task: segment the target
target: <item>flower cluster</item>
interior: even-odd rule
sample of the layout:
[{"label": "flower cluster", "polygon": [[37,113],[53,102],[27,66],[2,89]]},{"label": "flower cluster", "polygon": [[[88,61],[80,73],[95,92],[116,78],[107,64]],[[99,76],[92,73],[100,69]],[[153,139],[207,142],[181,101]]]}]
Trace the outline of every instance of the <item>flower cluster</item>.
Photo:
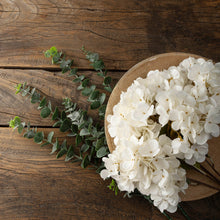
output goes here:
[{"label": "flower cluster", "polygon": [[185,160],[186,163],[193,165],[197,162],[203,162],[208,152],[208,147],[207,140],[213,136],[215,137],[219,136],[220,110],[220,63],[213,64],[213,61],[206,61],[201,59],[189,58],[184,60],[177,66],[172,66],[167,70],[161,71],[155,70],[148,73],[146,78],[137,78],[127,90],[121,94],[120,101],[113,109],[113,115],[108,115],[107,120],[109,122],[108,131],[111,137],[114,138],[115,150],[103,159],[106,169],[102,170],[101,177],[104,179],[111,177],[116,180],[119,189],[122,191],[132,192],[137,188],[143,195],[149,195],[161,212],[165,210],[172,212],[176,211],[178,202],[180,201],[179,192],[183,192],[188,186],[186,182],[186,171],[180,165],[180,160]]}]

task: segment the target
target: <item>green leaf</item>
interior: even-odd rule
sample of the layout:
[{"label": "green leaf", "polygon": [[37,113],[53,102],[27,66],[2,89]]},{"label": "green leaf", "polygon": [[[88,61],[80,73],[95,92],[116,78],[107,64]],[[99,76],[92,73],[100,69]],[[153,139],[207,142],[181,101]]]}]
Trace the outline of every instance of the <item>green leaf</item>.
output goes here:
[{"label": "green leaf", "polygon": [[88,84],[90,80],[91,79],[84,79],[82,83],[82,87],[86,87]]},{"label": "green leaf", "polygon": [[22,93],[21,94],[23,97],[27,95],[29,93],[30,89],[30,87],[26,88],[28,89],[23,89]]},{"label": "green leaf", "polygon": [[52,120],[56,120],[58,118],[59,112],[57,105],[52,116]]},{"label": "green leaf", "polygon": [[21,90],[22,84],[20,83],[21,84],[17,84],[16,89],[16,94],[18,94]]},{"label": "green leaf", "polygon": [[76,142],[76,146],[79,146],[80,143],[82,143],[82,137],[79,135],[77,135],[75,140]]},{"label": "green leaf", "polygon": [[48,106],[49,110],[50,109],[51,112],[52,110],[51,101],[49,99]]},{"label": "green leaf", "polygon": [[96,152],[96,156],[99,158],[101,158],[107,155],[108,153],[107,148],[106,147],[102,147]]},{"label": "green leaf", "polygon": [[88,152],[89,146],[88,144],[83,144],[81,148],[80,149],[81,153],[85,153],[87,150]]},{"label": "green leaf", "polygon": [[71,69],[69,76],[73,76],[74,74],[74,77],[77,73],[78,69],[76,68],[72,68],[74,69]]},{"label": "green leaf", "polygon": [[86,77],[84,75],[80,75],[80,76],[74,79],[73,82],[80,82]]},{"label": "green leaf", "polygon": [[61,61],[60,60],[62,53],[59,53],[55,54],[52,58],[52,64],[57,64]]},{"label": "green leaf", "polygon": [[50,58],[51,57],[50,50],[47,50],[44,54],[46,58]]},{"label": "green leaf", "polygon": [[18,133],[21,134],[24,128],[22,124],[21,124],[17,127],[18,129]]},{"label": "green leaf", "polygon": [[18,127],[21,123],[21,121],[20,117],[16,116],[15,117],[15,118],[11,120],[10,119],[9,126],[12,128]]},{"label": "green leaf", "polygon": [[102,105],[99,109],[99,115],[104,115],[106,110],[106,105]]},{"label": "green leaf", "polygon": [[71,130],[74,134],[77,134],[78,132],[78,126],[73,124],[72,123]]},{"label": "green leaf", "polygon": [[100,173],[104,168],[105,170],[105,167],[103,163],[97,168],[96,173]]},{"label": "green leaf", "polygon": [[71,121],[67,118],[61,123],[60,130],[61,132],[65,132],[69,130],[70,128],[71,130]]},{"label": "green leaf", "polygon": [[105,89],[105,90],[109,92],[112,92],[112,88],[109,86],[103,88]]},{"label": "green leaf", "polygon": [[112,78],[108,76],[104,78],[104,85],[109,85],[111,82]]},{"label": "green leaf", "polygon": [[66,115],[65,111],[62,111],[61,114],[61,118],[62,120],[66,119]]},{"label": "green leaf", "polygon": [[95,147],[96,151],[98,151],[104,144],[104,138],[101,138],[97,140]]},{"label": "green leaf", "polygon": [[50,53],[50,54],[52,57],[56,55],[58,52],[56,47],[54,46],[49,49]]},{"label": "green leaf", "polygon": [[57,157],[57,159],[61,157],[65,154],[67,153],[67,149],[63,148],[57,153],[56,159]]},{"label": "green leaf", "polygon": [[52,150],[50,154],[52,154],[58,150],[60,149],[59,143],[57,138],[56,137],[56,142],[54,143],[53,144]]},{"label": "green leaf", "polygon": [[80,132],[80,136],[85,136],[90,135],[90,133],[88,129],[86,128],[82,129]]},{"label": "green leaf", "polygon": [[87,52],[86,57],[91,63],[92,63],[99,60],[99,54],[97,53]]},{"label": "green leaf", "polygon": [[48,134],[47,139],[47,140],[50,144],[52,141],[52,139],[54,135],[54,132],[52,131]]},{"label": "green leaf", "polygon": [[35,132],[32,130],[28,130],[30,131],[25,132],[23,136],[28,139],[30,139],[34,137],[35,136]]},{"label": "green leaf", "polygon": [[77,90],[83,90],[84,88],[81,83],[77,88]]},{"label": "green leaf", "polygon": [[97,75],[102,77],[106,76],[102,73],[104,72],[98,72]]},{"label": "green leaf", "polygon": [[102,93],[99,98],[99,99],[101,106],[104,102],[106,98],[106,94],[104,93]]},{"label": "green leaf", "polygon": [[71,160],[74,156],[75,154],[74,153],[74,149],[72,145],[68,148],[67,154],[65,160],[66,161],[67,161]]},{"label": "green leaf", "polygon": [[53,126],[53,127],[57,127],[61,125],[63,123],[60,121],[58,121],[54,123]]},{"label": "green leaf", "polygon": [[41,143],[41,147],[43,147],[52,143],[46,142],[42,144]]},{"label": "green leaf", "polygon": [[87,154],[83,159],[81,163],[81,167],[84,168],[85,168],[89,165],[89,161],[88,156]]},{"label": "green leaf", "polygon": [[96,71],[97,71],[101,70],[105,68],[104,62],[102,60],[99,60],[95,61],[92,63],[91,64]]},{"label": "green leaf", "polygon": [[42,142],[44,138],[44,133],[42,132],[37,132],[34,137],[34,142],[39,144],[42,143]]},{"label": "green leaf", "polygon": [[44,107],[44,109],[43,107],[40,114],[42,118],[47,118],[51,113],[51,111],[48,107]]},{"label": "green leaf", "polygon": [[90,107],[92,108],[90,109],[96,109],[100,107],[100,101],[96,101],[92,103],[91,103]]},{"label": "green leaf", "polygon": [[38,109],[40,109],[46,106],[47,102],[46,98],[44,96],[43,98],[40,102]]},{"label": "green leaf", "polygon": [[[40,102],[40,94],[36,92],[34,92],[31,97],[31,103],[35,104],[34,103]],[[33,90],[32,89],[32,91],[33,91]]]},{"label": "green leaf", "polygon": [[93,91],[89,97],[89,100],[96,100],[97,99],[99,95],[99,91],[98,90],[94,90],[96,91]]},{"label": "green leaf", "polygon": [[85,87],[82,91],[82,95],[87,96],[88,96],[92,93],[92,89],[88,87]]}]

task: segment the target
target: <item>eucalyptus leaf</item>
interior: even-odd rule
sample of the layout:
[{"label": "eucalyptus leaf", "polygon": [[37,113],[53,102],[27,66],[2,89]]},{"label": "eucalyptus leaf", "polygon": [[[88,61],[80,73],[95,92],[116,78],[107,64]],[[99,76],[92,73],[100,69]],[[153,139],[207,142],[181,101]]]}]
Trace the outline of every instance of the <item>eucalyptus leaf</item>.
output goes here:
[{"label": "eucalyptus leaf", "polygon": [[75,154],[74,153],[74,149],[72,145],[70,146],[69,146],[65,160],[66,161],[67,161],[71,160],[74,156]]},{"label": "eucalyptus leaf", "polygon": [[40,102],[38,109],[40,109],[46,106],[47,102],[46,97],[43,97],[43,98]]},{"label": "eucalyptus leaf", "polygon": [[60,147],[57,137],[56,139],[56,142],[54,143],[53,144],[52,150],[50,154],[52,154],[61,148]]},{"label": "eucalyptus leaf", "polygon": [[42,142],[44,138],[44,134],[41,130],[41,132],[37,132],[34,137],[34,142],[39,144],[42,143]]},{"label": "eucalyptus leaf", "polygon": [[61,123],[60,127],[60,131],[63,132],[65,132],[69,130],[70,128],[71,130],[71,121],[67,118]]},{"label": "eucalyptus leaf", "polygon": [[67,150],[63,148],[57,153],[56,159],[57,157],[57,159],[61,157],[68,152],[67,151]]},{"label": "eucalyptus leaf", "polygon": [[87,154],[83,159],[81,163],[81,167],[84,168],[85,168],[89,165],[89,161],[88,156]]},{"label": "eucalyptus leaf", "polygon": [[96,152],[96,156],[99,158],[101,158],[107,155],[108,153],[108,151],[106,147],[102,147]]},{"label": "eucalyptus leaf", "polygon": [[74,68],[70,70],[70,72],[69,76],[72,76],[77,74],[78,69],[76,68]]},{"label": "eucalyptus leaf", "polygon": [[87,144],[83,144],[80,149],[81,152],[84,153],[89,150],[89,145]]},{"label": "eucalyptus leaf", "polygon": [[50,108],[49,108],[45,106],[44,109],[43,107],[40,114],[42,118],[47,118],[51,113],[51,112]]},{"label": "eucalyptus leaf", "polygon": [[93,101],[95,102],[91,103],[91,106],[90,104],[91,109],[95,109],[99,108],[101,104],[100,105],[100,101]]},{"label": "eucalyptus leaf", "polygon": [[59,115],[59,111],[57,106],[56,105],[54,112],[52,116],[52,120],[56,120],[57,119]]},{"label": "eucalyptus leaf", "polygon": [[107,85],[111,83],[112,79],[112,78],[108,76],[104,78],[104,84]]},{"label": "eucalyptus leaf", "polygon": [[50,144],[52,141],[52,139],[54,135],[54,131],[52,131],[48,134],[47,139],[47,140]]},{"label": "eucalyptus leaf", "polygon": [[101,106],[104,102],[106,98],[106,94],[104,93],[102,93],[99,98],[99,99]]},{"label": "eucalyptus leaf", "polygon": [[61,125],[63,123],[60,121],[58,121],[54,123],[53,126],[53,127],[57,127]]},{"label": "eucalyptus leaf", "polygon": [[80,132],[80,136],[85,136],[90,135],[90,133],[88,129],[86,128],[82,129]]}]

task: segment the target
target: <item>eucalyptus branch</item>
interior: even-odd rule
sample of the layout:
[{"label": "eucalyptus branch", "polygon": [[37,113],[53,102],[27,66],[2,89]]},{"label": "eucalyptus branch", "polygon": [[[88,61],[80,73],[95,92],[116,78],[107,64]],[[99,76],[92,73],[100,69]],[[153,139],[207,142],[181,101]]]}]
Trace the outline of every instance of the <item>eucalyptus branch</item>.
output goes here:
[{"label": "eucalyptus branch", "polygon": [[[52,109],[51,102],[47,101],[45,97],[41,98],[41,94],[37,92],[35,88],[31,88],[25,84],[18,84],[16,88],[16,94],[20,93],[24,96],[30,98],[32,103],[39,103],[38,109],[42,110],[40,114],[42,118],[46,118],[52,115],[51,119],[56,121],[53,127],[59,127],[61,132],[71,131],[67,136],[75,137],[75,146],[80,148],[78,156],[74,152],[74,156],[72,155],[73,149],[73,145],[67,149],[67,146],[59,148],[59,146],[54,144],[53,146],[52,153],[57,152],[57,156],[58,158],[67,153],[66,161],[76,158],[74,161],[81,161],[81,166],[84,168],[88,166],[88,165],[92,165],[97,168],[97,172],[104,168],[103,163],[100,158],[108,154],[109,152],[105,138],[104,127],[99,125],[95,123],[91,117],[87,115],[87,112],[81,109],[77,108],[77,104],[72,102],[67,97],[63,102],[64,109],[61,113],[56,106],[53,112]],[[25,127],[22,127],[19,122],[19,126],[15,126],[21,130]],[[11,120],[11,127],[15,128],[13,120]],[[45,134],[37,134],[42,138]],[[50,142],[46,142],[43,146],[51,143]]]},{"label": "eucalyptus branch", "polygon": [[[104,104],[106,99],[106,94],[102,93],[98,90],[97,90],[95,85],[88,85],[90,84],[90,80],[83,75],[77,75],[78,68],[71,68],[72,64],[73,64],[73,60],[66,60],[65,58],[65,54],[62,53],[57,51],[56,47],[52,47],[44,53],[46,57],[51,57],[52,59],[52,63],[55,64],[59,64],[61,69],[62,69],[62,73],[70,72],[69,76],[75,76],[75,79],[72,81],[80,84],[77,88],[77,90],[81,90],[82,95],[86,96],[88,97],[87,101],[91,102],[90,107],[92,109],[99,109],[99,115],[103,120],[106,108],[106,104]],[[111,92],[112,90],[110,85],[111,81],[111,77],[107,76],[106,75],[107,71],[106,69],[103,73],[103,68],[105,68],[103,61],[99,59],[99,55],[96,53],[89,52],[84,49],[84,53],[86,53],[86,57],[90,60],[91,64],[95,69],[99,71],[98,75],[103,77],[104,78],[103,82],[104,88],[106,91]]]},{"label": "eucalyptus branch", "polygon": [[83,45],[82,50],[86,56],[87,60],[89,60],[91,64],[90,65],[97,71],[97,75],[102,77],[104,78],[103,83],[104,89],[109,92],[113,92],[112,91],[111,84],[110,86],[112,80],[110,76],[106,76],[108,71],[107,70],[105,67],[103,60],[101,59],[100,58],[98,53],[95,53],[85,50],[85,48]]}]

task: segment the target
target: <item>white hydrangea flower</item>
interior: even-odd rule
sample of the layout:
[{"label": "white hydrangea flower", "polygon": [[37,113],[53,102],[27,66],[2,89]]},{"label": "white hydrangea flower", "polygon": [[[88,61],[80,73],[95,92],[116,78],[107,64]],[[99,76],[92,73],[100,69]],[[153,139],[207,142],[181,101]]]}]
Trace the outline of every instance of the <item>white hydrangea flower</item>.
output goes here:
[{"label": "white hydrangea flower", "polygon": [[[162,71],[156,70],[150,71],[145,79],[141,78],[137,78],[127,90],[120,95],[120,101],[113,109],[113,115],[107,116],[109,134],[114,140],[116,147],[113,152],[103,159],[106,169],[102,170],[100,174],[103,179],[111,177],[115,179],[121,191],[133,192],[136,188],[143,194],[151,197],[155,205],[159,208],[162,213],[165,210],[172,212],[176,211],[178,202],[180,201],[179,192],[183,192],[188,186],[186,182],[186,171],[180,167],[179,159],[185,160],[188,164],[193,165],[197,162],[203,162],[208,152],[208,139],[219,136],[220,110],[220,63],[214,64],[201,58],[197,59],[191,57],[182,61],[177,67],[172,66],[167,70]],[[168,129],[164,133],[163,129]]]},{"label": "white hydrangea flower", "polygon": [[206,155],[208,152],[208,144],[206,143],[202,145],[195,144],[191,146],[193,147],[191,147],[194,152],[193,157],[189,158],[191,159],[186,159],[186,163],[191,164],[189,165],[193,165],[197,162],[201,163],[202,162],[205,160]]}]

